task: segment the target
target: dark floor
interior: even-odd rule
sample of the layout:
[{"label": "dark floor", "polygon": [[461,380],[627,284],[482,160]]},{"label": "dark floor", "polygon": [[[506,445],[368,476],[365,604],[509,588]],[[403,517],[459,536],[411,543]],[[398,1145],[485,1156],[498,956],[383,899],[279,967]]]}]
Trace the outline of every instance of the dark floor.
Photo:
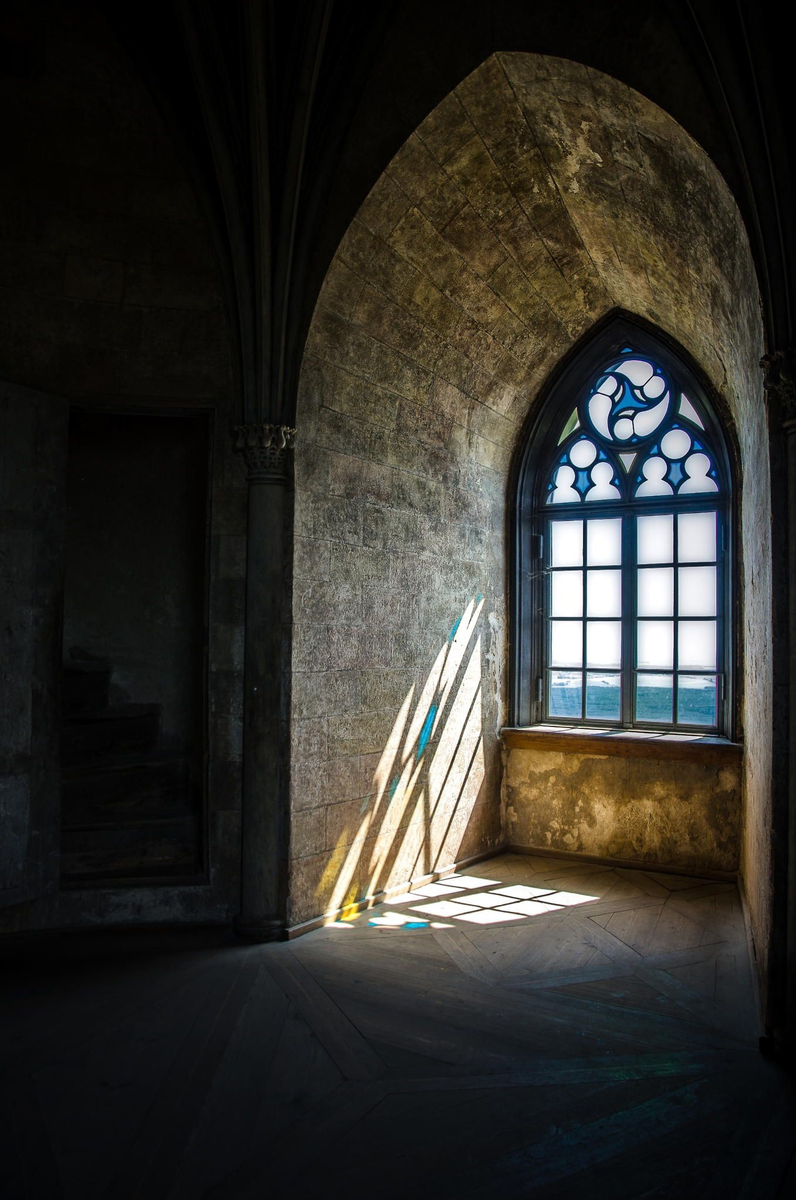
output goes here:
[{"label": "dark floor", "polygon": [[459,875],[285,945],[242,947],[224,932],[86,934],[15,941],[2,950],[6,976],[2,1006],[2,1197],[224,1198],[407,1197],[466,1200],[521,1197],[600,1198],[791,1198],[796,1124],[793,1091],[779,1068],[759,1055],[751,977],[737,893],[733,885],[506,854]]}]

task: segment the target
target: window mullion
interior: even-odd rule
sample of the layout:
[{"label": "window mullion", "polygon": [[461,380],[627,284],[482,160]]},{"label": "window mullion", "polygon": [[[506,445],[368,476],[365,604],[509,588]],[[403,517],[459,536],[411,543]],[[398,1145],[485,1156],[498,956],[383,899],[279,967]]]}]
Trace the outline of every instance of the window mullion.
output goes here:
[{"label": "window mullion", "polygon": [[625,514],[622,519],[622,602],[621,609],[622,631],[622,667],[621,671],[622,691],[622,722],[626,727],[634,721],[635,643],[635,629],[637,602],[636,572],[635,517],[631,514]]},{"label": "window mullion", "polygon": [[548,715],[550,706],[549,684],[550,674],[551,613],[552,563],[552,523],[548,520],[543,520],[539,525],[540,539],[538,545],[539,553],[535,561],[537,593],[542,602],[537,612],[544,617],[539,623],[537,650],[538,656],[538,676],[541,680],[541,698],[538,693],[538,684],[534,682],[533,704],[536,715],[544,720]]},{"label": "window mullion", "polygon": [[582,614],[581,622],[582,636],[581,696],[581,719],[586,720],[587,682],[587,594],[588,568],[588,552],[587,548],[588,518],[584,517],[582,528]]},{"label": "window mullion", "polygon": [[678,513],[675,509],[673,516],[673,549],[672,553],[673,569],[673,639],[672,662],[672,681],[673,685],[672,698],[673,703],[672,722],[675,727],[679,722],[679,683],[678,668],[679,646],[679,610],[680,606],[679,595],[679,532]]}]

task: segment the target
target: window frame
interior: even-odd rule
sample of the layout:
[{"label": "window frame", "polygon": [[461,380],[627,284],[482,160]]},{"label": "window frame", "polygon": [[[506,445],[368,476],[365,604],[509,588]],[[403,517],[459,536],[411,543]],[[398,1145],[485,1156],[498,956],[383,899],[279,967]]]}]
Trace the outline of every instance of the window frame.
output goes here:
[{"label": "window frame", "polygon": [[[733,739],[736,729],[735,677],[740,624],[732,606],[737,590],[735,542],[737,524],[734,447],[730,440],[729,425],[712,388],[684,350],[664,333],[626,314],[613,314],[568,354],[542,389],[526,425],[516,462],[514,503],[511,510],[512,589],[511,723],[518,728],[540,723],[563,728],[611,728],[660,734],[682,733]],[[684,497],[663,496],[632,500],[608,500],[569,506],[546,504],[546,488],[560,433],[570,413],[606,365],[627,347],[654,360],[680,389],[698,402],[715,458],[720,484],[718,493],[697,493]],[[723,691],[717,698],[717,726],[677,723],[676,690],[673,696],[673,722],[634,721],[636,665],[637,578],[635,536],[625,537],[637,515],[717,511],[717,561],[720,577],[717,593],[717,676],[723,677]],[[619,517],[623,519],[621,636],[622,640],[622,707],[620,721],[581,717],[547,716],[549,679],[548,655],[550,567],[549,520]],[[676,661],[671,672],[676,689]],[[695,670],[693,674],[714,674]]]}]

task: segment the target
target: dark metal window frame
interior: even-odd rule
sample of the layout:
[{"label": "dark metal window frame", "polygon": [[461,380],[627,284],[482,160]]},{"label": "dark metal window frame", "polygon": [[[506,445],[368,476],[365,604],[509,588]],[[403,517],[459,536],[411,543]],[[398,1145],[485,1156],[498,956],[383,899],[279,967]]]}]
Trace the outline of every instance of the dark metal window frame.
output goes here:
[{"label": "dark metal window frame", "polygon": [[[681,348],[653,327],[625,314],[613,314],[571,352],[543,389],[527,425],[516,464],[511,534],[512,561],[512,725],[526,726],[540,722],[564,727],[604,727],[733,737],[735,732],[733,688],[736,632],[732,618],[734,589],[735,483],[728,434],[719,418],[711,387]],[[712,493],[550,506],[546,502],[546,486],[563,424],[603,366],[628,347],[655,360],[682,390],[698,401],[715,454],[720,490]],[[643,515],[715,511],[717,515],[717,671],[678,671],[676,653],[671,671],[650,669],[649,673],[673,676],[673,722],[634,721],[637,596],[635,517]],[[550,555],[549,520],[584,520],[590,518],[622,517],[621,697],[621,720],[548,716]],[[677,675],[718,675],[717,725],[709,726],[677,722]],[[582,714],[586,706],[586,658],[583,663]],[[671,565],[677,589],[677,540]],[[673,616],[658,619],[673,621],[677,637],[677,591]]]}]

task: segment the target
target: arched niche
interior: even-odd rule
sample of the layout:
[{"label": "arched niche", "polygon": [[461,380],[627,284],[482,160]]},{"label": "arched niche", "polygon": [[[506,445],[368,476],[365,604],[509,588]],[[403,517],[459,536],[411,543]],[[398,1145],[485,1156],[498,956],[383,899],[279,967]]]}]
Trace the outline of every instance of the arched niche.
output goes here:
[{"label": "arched niche", "polygon": [[[767,817],[769,800],[771,672],[767,635],[770,609],[769,482],[765,412],[757,364],[763,346],[758,291],[745,228],[728,187],[701,148],[663,110],[612,78],[566,60],[514,52],[492,55],[432,111],[396,155],[359,210],[327,273],[308,335],[298,396],[294,589],[291,923],[298,924],[511,841],[512,806],[501,802],[500,729],[507,717],[508,503],[512,457],[544,382],[580,337],[615,308],[641,317],[678,341],[721,397],[738,442],[743,479],[740,491],[745,825],[741,844],[751,907],[764,934]],[[673,848],[631,832],[637,859],[660,862]],[[585,851],[582,829],[549,830],[549,845]],[[697,834],[718,847],[728,831],[708,824]]]}]

